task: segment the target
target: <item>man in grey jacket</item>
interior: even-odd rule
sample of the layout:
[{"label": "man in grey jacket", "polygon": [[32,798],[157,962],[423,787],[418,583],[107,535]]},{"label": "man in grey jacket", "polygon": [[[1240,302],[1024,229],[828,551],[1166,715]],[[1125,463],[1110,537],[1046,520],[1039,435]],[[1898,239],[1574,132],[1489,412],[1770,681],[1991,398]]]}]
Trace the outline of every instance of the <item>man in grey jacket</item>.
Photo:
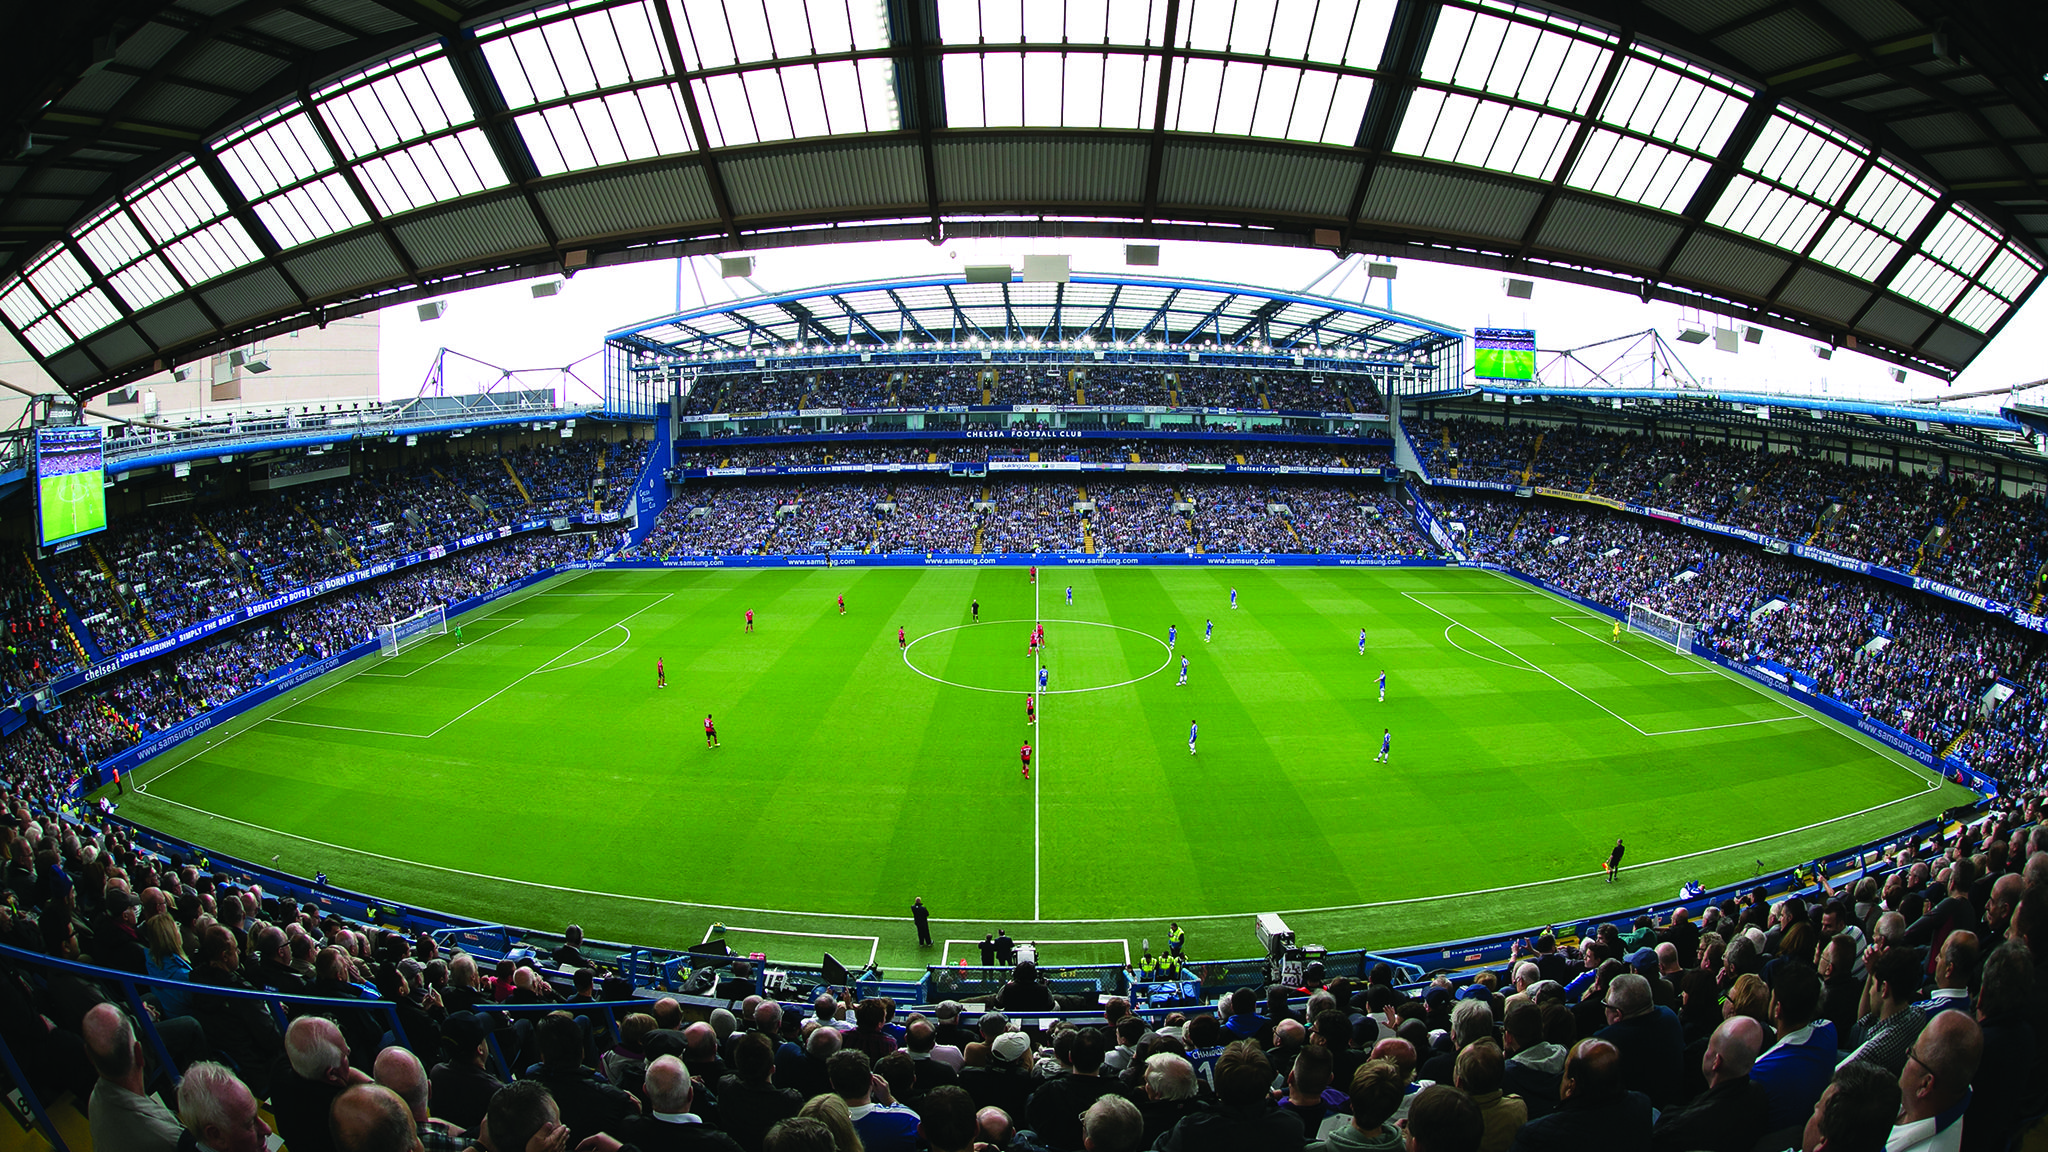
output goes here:
[{"label": "man in grey jacket", "polygon": [[1507,1093],[1521,1097],[1527,1103],[1530,1120],[1537,1119],[1555,1108],[1558,1100],[1558,1088],[1568,1053],[1566,1046],[1545,1041],[1543,1011],[1533,1002],[1518,999],[1507,1007],[1504,1020],[1504,1051],[1507,1056],[1501,1087]]}]

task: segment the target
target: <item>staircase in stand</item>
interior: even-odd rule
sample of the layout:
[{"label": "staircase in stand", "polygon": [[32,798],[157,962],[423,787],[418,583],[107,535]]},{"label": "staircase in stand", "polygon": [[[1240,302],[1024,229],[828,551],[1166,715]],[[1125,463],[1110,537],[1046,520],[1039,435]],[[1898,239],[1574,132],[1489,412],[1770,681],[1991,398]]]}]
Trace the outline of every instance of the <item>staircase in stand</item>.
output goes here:
[{"label": "staircase in stand", "polygon": [[74,656],[83,667],[103,659],[104,655],[95,642],[89,647],[80,637],[89,636],[71,606],[67,597],[63,597],[46,578],[32,550],[24,546],[23,553],[42,599],[48,606],[57,611],[57,615],[63,626],[62,632]]}]

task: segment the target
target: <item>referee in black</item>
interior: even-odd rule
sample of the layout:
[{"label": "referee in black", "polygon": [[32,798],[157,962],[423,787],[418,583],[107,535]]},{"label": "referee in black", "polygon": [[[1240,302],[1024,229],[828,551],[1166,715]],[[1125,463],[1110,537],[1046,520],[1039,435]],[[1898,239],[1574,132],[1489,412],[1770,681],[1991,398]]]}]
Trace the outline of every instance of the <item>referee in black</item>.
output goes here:
[{"label": "referee in black", "polygon": [[912,910],[912,914],[919,938],[920,946],[927,948],[933,946],[929,926],[929,913],[921,898],[914,898]]},{"label": "referee in black", "polygon": [[1606,869],[1606,882],[1612,883],[1616,880],[1624,853],[1625,846],[1621,838],[1618,837],[1608,859]]}]

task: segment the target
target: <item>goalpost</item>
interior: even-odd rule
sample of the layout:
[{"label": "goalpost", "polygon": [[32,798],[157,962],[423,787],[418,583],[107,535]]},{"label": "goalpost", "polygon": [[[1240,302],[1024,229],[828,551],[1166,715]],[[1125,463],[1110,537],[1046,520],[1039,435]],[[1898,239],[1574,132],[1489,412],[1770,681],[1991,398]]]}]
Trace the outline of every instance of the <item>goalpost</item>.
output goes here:
[{"label": "goalpost", "polygon": [[1695,631],[1695,625],[1654,609],[1642,603],[1630,603],[1625,627],[1631,632],[1640,633],[1669,645],[1679,654],[1689,654]]},{"label": "goalpost", "polygon": [[378,626],[378,638],[380,653],[388,658],[421,641],[434,636],[446,635],[448,630],[445,605],[433,605],[401,620],[391,622]]}]

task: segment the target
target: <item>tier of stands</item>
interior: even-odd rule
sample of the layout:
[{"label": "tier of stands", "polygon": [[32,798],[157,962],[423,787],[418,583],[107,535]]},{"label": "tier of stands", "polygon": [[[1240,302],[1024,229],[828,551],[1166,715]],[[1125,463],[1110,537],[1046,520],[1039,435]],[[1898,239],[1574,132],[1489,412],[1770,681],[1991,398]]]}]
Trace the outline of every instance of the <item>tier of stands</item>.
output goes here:
[{"label": "tier of stands", "polygon": [[1325,467],[1382,468],[1392,461],[1388,447],[1371,445],[1291,445],[1262,442],[1208,443],[1135,438],[1074,440],[1036,446],[953,440],[834,443],[805,442],[774,446],[725,448],[686,446],[676,454],[677,467],[752,467],[945,463],[980,461],[1028,460],[1100,463],[1237,464],[1266,467]]},{"label": "tier of stands", "polygon": [[2048,551],[2048,508],[2038,496],[2013,497],[1961,474],[1914,474],[1676,435],[1653,435],[1460,419],[1410,419],[1403,423],[1432,476],[1545,486],[1676,511],[1798,543],[1809,543],[1887,567],[1947,582],[2010,603],[2031,604],[2040,593]]},{"label": "tier of stands", "polygon": [[351,477],[210,501],[177,504],[115,519],[108,532],[43,565],[103,651],[114,652],[292,588],[514,521],[597,509],[606,489],[629,492],[644,463],[650,442],[582,439],[501,454],[472,453],[397,469],[364,470]]},{"label": "tier of stands", "polygon": [[1071,374],[1063,367],[1003,367],[986,374],[974,368],[789,370],[723,372],[697,377],[685,399],[683,415],[784,411],[812,408],[940,407],[991,404],[1079,404],[1121,406],[1163,406],[1374,413],[1386,410],[1370,377],[1306,371],[1257,373],[1201,367],[1167,370],[1093,364]]},{"label": "tier of stands", "polygon": [[[799,485],[720,481],[688,488],[671,502],[633,554],[653,558],[731,554],[787,555],[843,550],[871,553],[943,551],[965,553],[1254,551],[1300,553],[1432,554],[1408,515],[1384,488],[1300,482],[1241,484],[1187,478],[1132,480],[1140,472],[1098,482],[1088,477],[970,480],[917,479],[909,475],[858,481],[824,477]],[[1093,503],[1085,516],[1075,507]]]},{"label": "tier of stands", "polygon": [[[1519,570],[1621,612],[1638,602],[1699,625],[1698,638],[1723,655],[1746,663],[1767,659],[1814,678],[1819,690],[1941,750],[1967,732],[1973,745],[1992,753],[1971,766],[2011,784],[2040,784],[2048,707],[2048,639],[1996,617],[1893,585],[1734,541],[1592,505],[1437,489],[1433,494],[1440,519],[1464,526],[1468,555]],[[2002,679],[2016,689],[2004,702],[1986,706],[1985,693]]]}]

